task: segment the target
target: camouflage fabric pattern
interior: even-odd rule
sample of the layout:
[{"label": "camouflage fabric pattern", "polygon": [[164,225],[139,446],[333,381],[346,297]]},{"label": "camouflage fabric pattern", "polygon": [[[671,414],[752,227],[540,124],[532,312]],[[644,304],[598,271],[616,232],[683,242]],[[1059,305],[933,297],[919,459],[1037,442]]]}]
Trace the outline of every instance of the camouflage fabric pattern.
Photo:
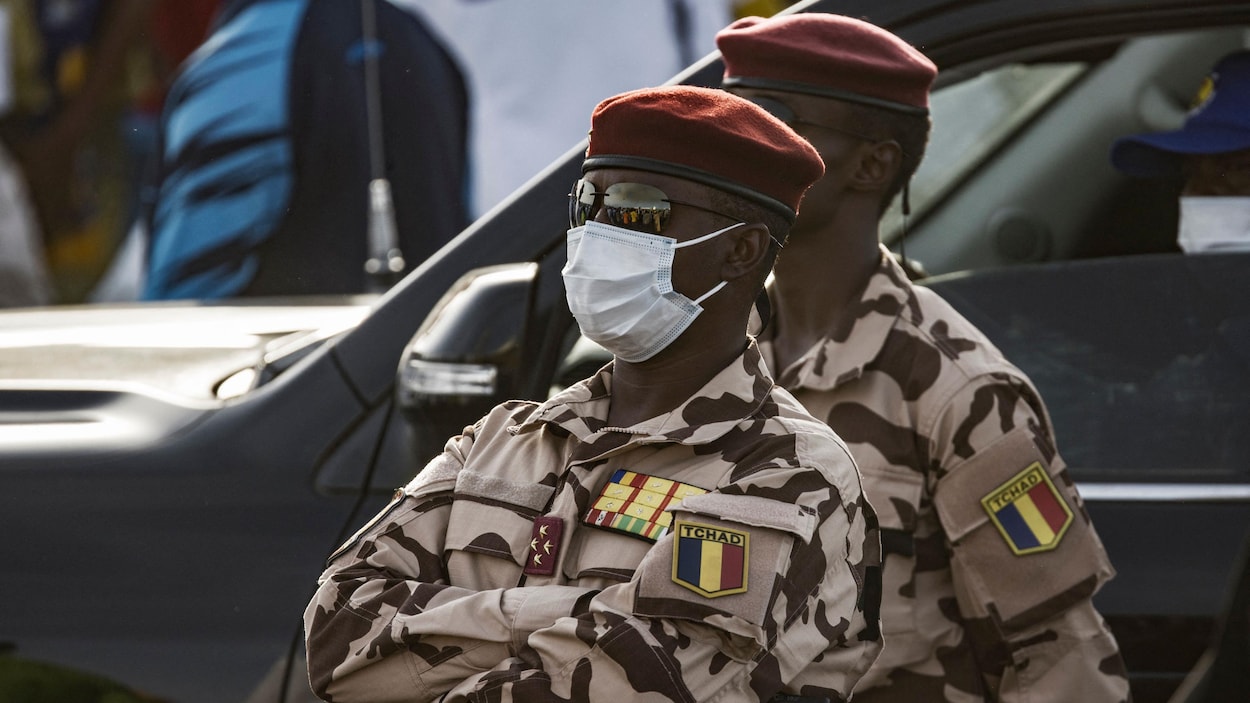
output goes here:
[{"label": "camouflage fabric pattern", "polygon": [[[1127,676],[1116,643],[1089,599],[1114,573],[1056,447],[1047,411],[1032,384],[975,328],[933,292],[913,285],[884,248],[880,266],[871,278],[847,321],[777,377],[815,416],[825,420],[847,442],[863,475],[865,490],[881,521],[884,561],[882,608],[884,652],[857,687],[855,701],[1123,701],[1129,698]],[[1036,463],[1035,480],[1044,470],[1072,516],[1053,549],[1016,555],[980,501]],[[761,351],[771,364],[771,345],[761,341]]]},{"label": "camouflage fabric pattern", "polygon": [[[444,452],[396,495],[394,502],[334,555],[305,614],[310,680],[325,700],[446,701],[767,701],[780,691],[844,701],[881,649],[876,620],[864,616],[864,572],[879,562],[873,512],[863,499],[860,478],[844,444],[767,376],[754,344],[680,408],[630,428],[606,427],[612,367],[542,403],[506,402],[447,444]],[[706,489],[708,493],[681,498],[673,517],[707,532],[749,540],[742,592],[709,597],[677,582],[674,550],[690,551],[670,533],[653,540],[583,523],[595,500],[620,469]]]}]

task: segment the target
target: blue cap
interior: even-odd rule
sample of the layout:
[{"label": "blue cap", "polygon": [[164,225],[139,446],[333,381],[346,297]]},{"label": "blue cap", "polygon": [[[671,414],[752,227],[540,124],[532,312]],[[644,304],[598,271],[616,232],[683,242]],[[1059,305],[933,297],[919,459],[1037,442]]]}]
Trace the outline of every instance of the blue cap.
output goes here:
[{"label": "blue cap", "polygon": [[1218,154],[1250,149],[1250,51],[1239,51],[1225,57],[1218,62],[1204,82],[1195,101],[1196,105],[1186,118],[1184,125],[1178,130],[1138,135],[1120,138],[1112,146],[1110,155],[1112,166],[1130,175],[1150,177],[1178,175],[1182,156]]}]

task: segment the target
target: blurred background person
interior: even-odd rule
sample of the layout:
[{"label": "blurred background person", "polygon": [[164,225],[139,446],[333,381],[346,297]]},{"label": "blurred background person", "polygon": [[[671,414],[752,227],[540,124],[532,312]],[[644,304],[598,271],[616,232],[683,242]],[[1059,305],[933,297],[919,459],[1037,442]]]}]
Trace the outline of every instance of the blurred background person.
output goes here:
[{"label": "blurred background person", "polygon": [[[20,167],[0,141],[0,307],[44,305],[50,301],[51,291],[39,227]],[[0,121],[12,110],[15,101],[14,86],[15,23],[29,25],[29,16],[20,16],[26,6],[15,9],[8,2],[0,4]]]},{"label": "blurred background person", "polygon": [[149,216],[155,199],[155,182],[158,160],[158,133],[160,117],[168,90],[181,64],[207,38],[223,0],[158,0],[149,12],[145,41],[141,43],[131,64],[132,103],[120,117],[118,125],[126,148],[128,185],[124,206],[126,234],[113,253],[109,265],[89,293],[87,301],[97,303],[131,301],[138,299],[143,284],[146,261]]},{"label": "blurred background person", "polygon": [[51,300],[51,288],[39,229],[19,167],[5,148],[0,143],[0,308],[47,305]]},{"label": "blurred background person", "polygon": [[1200,87],[1192,109],[1179,129],[1123,137],[1113,144],[1110,155],[1112,166],[1132,176],[1181,181],[1177,243],[1185,253],[1224,251],[1250,251],[1250,51],[1240,51],[1221,58]]},{"label": "blurred background person", "polygon": [[[365,117],[336,118],[302,126],[308,108],[358,109],[363,99],[338,101],[310,97],[310,91],[355,93],[360,79],[343,70],[315,71],[326,56],[311,52],[309,61],[266,55],[273,76],[279,63],[304,76],[291,76],[290,125],[294,141],[360,145],[354,158],[343,158],[352,148],[333,149],[337,160],[297,145],[286,164],[266,168],[290,172],[291,209],[252,207],[246,233],[214,233],[217,244],[205,244],[204,223],[196,234],[186,195],[171,192],[171,177],[187,176],[196,155],[184,150],[175,154],[165,138],[171,119],[186,128],[188,115],[212,110],[200,98],[160,120],[167,90],[175,78],[205,99],[204,81],[237,81],[211,69],[222,46],[193,55],[181,70],[195,73],[190,79],[175,70],[208,35],[253,3],[223,0],[0,0],[26,17],[20,93],[38,97],[54,84],[76,100],[56,102],[64,127],[46,132],[25,127],[50,124],[39,110],[21,110],[5,132],[17,157],[50,147],[48,160],[31,160],[29,198],[41,204],[35,221],[79,220],[71,226],[42,226],[54,289],[37,302],[94,302],[295,292],[337,292],[375,286],[371,282],[343,284],[360,252],[345,253],[342,245],[365,237],[328,233],[360,228],[357,202],[347,203],[340,189],[311,188],[297,175],[328,181],[332,172],[366,152],[360,137],[347,137]],[[460,85],[444,67],[410,73],[425,75],[424,88],[384,77],[384,85],[401,84],[400,92],[421,93],[422,108],[384,105],[384,113],[400,112],[400,118],[385,119],[388,176],[420,159],[457,186],[454,195],[443,185],[422,184],[416,189],[438,193],[417,202],[392,183],[406,272],[462,226],[497,203],[584,137],[576,118],[609,94],[666,81],[714,49],[712,35],[736,16],[773,14],[791,4],[788,0],[638,0],[628,4],[597,0],[552,0],[540,4],[503,0],[376,0],[417,10],[459,61]],[[446,156],[426,138],[420,157],[409,156],[432,121],[449,154],[460,139],[473,156],[472,171],[463,163],[467,155]],[[226,273],[214,256],[237,262],[231,248],[249,252],[244,269],[283,259],[259,277]],[[238,180],[225,179],[203,210],[220,212],[225,199],[239,204]],[[289,52],[300,51],[325,38],[322,31],[298,41],[287,36]],[[239,276],[234,285],[207,282],[205,266],[222,279]],[[197,171],[223,158],[200,150]],[[455,135],[457,119],[474,123],[469,135]],[[647,32],[604,32],[603,27],[641,27]],[[554,42],[552,28],[585,27],[585,31],[565,32]],[[414,219],[420,219],[420,243],[412,244]],[[205,291],[183,285],[191,277],[200,278]],[[199,134],[192,149],[203,147],[205,134]],[[326,254],[324,241],[340,242]],[[279,103],[278,90],[263,99]],[[302,217],[293,208],[309,204]],[[153,212],[159,199],[165,215]]]},{"label": "blurred background person", "polygon": [[130,54],[139,42],[154,0],[0,0],[5,19],[7,79],[11,88],[10,100],[0,123],[0,138],[17,162],[39,233],[36,255],[45,254],[50,271],[49,291],[40,301],[78,302],[102,268],[124,227],[124,205],[127,195],[126,158],[116,121],[127,102],[127,80]]},{"label": "blurred background person", "polygon": [[[213,34],[184,64],[167,95],[159,130],[159,161],[142,299],[222,298],[240,296],[360,293],[379,288],[416,266],[464,227],[464,160],[468,103],[461,74],[447,53],[416,17],[385,0],[232,0],[221,5]],[[405,260],[391,276],[374,278],[366,273],[370,181],[384,174],[392,187],[397,245]],[[367,85],[370,61],[376,61],[380,126],[371,124]],[[372,38],[365,38],[365,16],[373,22]]]}]

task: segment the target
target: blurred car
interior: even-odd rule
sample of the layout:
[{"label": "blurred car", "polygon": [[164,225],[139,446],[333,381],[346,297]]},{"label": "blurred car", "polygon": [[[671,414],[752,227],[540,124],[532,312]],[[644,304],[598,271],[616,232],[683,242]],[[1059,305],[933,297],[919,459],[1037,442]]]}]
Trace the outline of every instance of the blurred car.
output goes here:
[{"label": "blurred car", "polygon": [[[539,398],[592,372],[604,357],[580,338],[565,305],[561,277],[568,186],[578,177],[583,142],[381,297],[0,312],[0,564],[0,652],[104,675],[166,700],[278,700],[302,687],[297,666],[300,617],[326,556],[465,425],[503,398]],[[817,0],[798,3],[791,11],[832,11],[867,18],[914,42],[940,65],[930,153],[912,185],[912,215],[890,214],[883,234],[888,244],[932,273],[929,283],[991,336],[1040,386],[1054,417],[1060,445],[1120,574],[1096,598],[1124,649],[1137,701],[1167,700],[1210,642],[1250,521],[1250,418],[1249,254],[1181,256],[1174,247],[1175,190],[1122,177],[1107,165],[1108,145],[1117,135],[1178,125],[1200,80],[1219,55],[1248,44],[1250,1],[1180,0],[893,0]],[[674,80],[715,87],[722,67],[713,54]]]}]

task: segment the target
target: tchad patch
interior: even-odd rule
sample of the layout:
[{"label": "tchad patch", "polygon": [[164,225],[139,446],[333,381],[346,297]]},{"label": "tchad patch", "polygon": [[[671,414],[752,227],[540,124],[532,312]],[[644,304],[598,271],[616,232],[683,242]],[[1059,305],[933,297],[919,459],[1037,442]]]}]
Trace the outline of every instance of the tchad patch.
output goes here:
[{"label": "tchad patch", "polygon": [[706,597],[713,598],[747,592],[750,533],[686,521],[680,519],[675,522],[672,571],[672,582]]},{"label": "tchad patch", "polygon": [[708,493],[706,489],[672,480],[647,475],[621,469],[616,471],[594,502],[583,521],[586,525],[616,531],[653,542],[657,540],[667,532],[672,523],[672,514],[665,509],[687,496]]},{"label": "tchad patch", "polygon": [[1073,519],[1073,513],[1039,462],[1034,463],[980,499],[982,505],[1014,554],[1023,555],[1051,550],[1057,547]]}]

